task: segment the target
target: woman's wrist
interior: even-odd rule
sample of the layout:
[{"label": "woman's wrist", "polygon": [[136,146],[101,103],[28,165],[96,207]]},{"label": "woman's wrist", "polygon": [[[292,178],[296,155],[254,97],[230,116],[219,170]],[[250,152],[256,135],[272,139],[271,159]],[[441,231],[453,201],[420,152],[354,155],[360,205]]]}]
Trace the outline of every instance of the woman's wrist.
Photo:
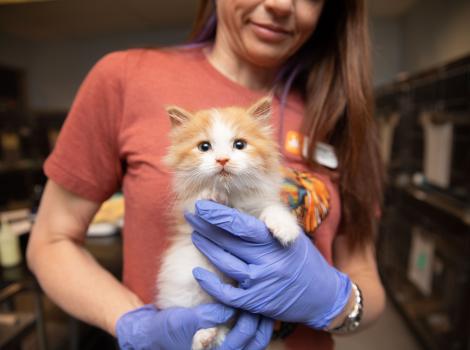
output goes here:
[{"label": "woman's wrist", "polygon": [[352,283],[352,287],[348,302],[341,313],[335,318],[325,330],[335,333],[345,333],[353,331],[359,326],[362,317],[363,311],[363,300],[362,293],[358,286],[354,283]]},{"label": "woman's wrist", "polygon": [[338,327],[342,325],[350,313],[353,311],[356,301],[355,295],[353,290],[351,290],[348,301],[343,309],[330,323],[326,328],[327,330],[331,330]]},{"label": "woman's wrist", "polygon": [[127,303],[122,305],[118,308],[111,314],[109,316],[106,323],[105,329],[110,335],[116,336],[116,326],[119,319],[126,314],[141,307],[145,305],[136,295],[131,294]]}]

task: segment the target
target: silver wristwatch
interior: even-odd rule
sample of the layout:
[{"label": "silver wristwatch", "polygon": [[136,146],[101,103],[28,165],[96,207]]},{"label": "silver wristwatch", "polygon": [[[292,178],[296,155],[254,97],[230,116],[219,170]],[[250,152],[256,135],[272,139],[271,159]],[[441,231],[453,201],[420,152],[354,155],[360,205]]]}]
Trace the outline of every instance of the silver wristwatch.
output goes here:
[{"label": "silver wristwatch", "polygon": [[346,318],[344,322],[339,326],[335,328],[328,330],[329,332],[339,334],[347,333],[355,330],[360,324],[362,318],[363,310],[363,302],[362,293],[358,286],[354,283],[352,283],[352,289],[355,294],[355,303],[354,307],[352,311]]}]

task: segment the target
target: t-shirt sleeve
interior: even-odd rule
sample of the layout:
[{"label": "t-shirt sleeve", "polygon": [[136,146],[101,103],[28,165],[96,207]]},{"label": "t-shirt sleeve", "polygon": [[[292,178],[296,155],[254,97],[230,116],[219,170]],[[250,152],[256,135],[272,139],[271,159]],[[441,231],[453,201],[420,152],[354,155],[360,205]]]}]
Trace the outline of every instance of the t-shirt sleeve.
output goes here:
[{"label": "t-shirt sleeve", "polygon": [[47,177],[71,192],[95,202],[102,202],[114,193],[119,187],[122,175],[118,144],[119,138],[119,128],[123,107],[123,86],[125,70],[126,52],[116,52],[103,57],[91,70],[81,85],[60,133],[54,150],[45,162],[44,170]]}]

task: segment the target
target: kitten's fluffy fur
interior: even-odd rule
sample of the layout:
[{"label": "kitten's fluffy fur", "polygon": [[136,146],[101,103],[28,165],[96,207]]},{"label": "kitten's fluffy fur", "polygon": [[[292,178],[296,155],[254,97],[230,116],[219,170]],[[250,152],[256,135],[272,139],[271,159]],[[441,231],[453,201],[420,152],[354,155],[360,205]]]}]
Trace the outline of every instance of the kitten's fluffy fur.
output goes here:
[{"label": "kitten's fluffy fur", "polygon": [[[199,287],[192,274],[192,268],[199,266],[214,272],[227,281],[193,245],[191,239],[192,228],[185,222],[183,215],[184,211],[194,212],[195,202],[199,199],[212,199],[257,217],[264,221],[272,233],[282,244],[287,245],[295,239],[300,231],[296,219],[281,202],[279,193],[281,181],[278,147],[273,139],[269,119],[271,111],[271,98],[263,98],[247,109],[235,107],[205,110],[192,114],[178,107],[167,108],[173,126],[170,136],[171,143],[165,163],[174,171],[174,190],[176,197],[174,208],[174,236],[170,247],[164,255],[157,283],[156,304],[158,308],[166,308],[175,306],[190,307],[215,301]],[[193,350],[209,349],[214,345],[222,342],[227,331],[223,326],[197,332],[193,340]]]}]

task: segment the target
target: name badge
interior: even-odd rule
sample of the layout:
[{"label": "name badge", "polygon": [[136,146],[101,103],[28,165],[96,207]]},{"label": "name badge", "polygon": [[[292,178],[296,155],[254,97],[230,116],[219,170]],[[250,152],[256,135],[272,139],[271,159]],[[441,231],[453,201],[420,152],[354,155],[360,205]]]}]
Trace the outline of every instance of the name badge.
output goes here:
[{"label": "name badge", "polygon": [[[286,136],[284,148],[289,153],[297,156],[301,156],[306,157],[308,152],[309,142],[309,138],[295,131],[288,131]],[[328,168],[333,169],[337,169],[338,165],[338,159],[335,152],[334,148],[330,145],[322,142],[317,142],[315,150],[313,156],[313,160],[317,163]]]}]

